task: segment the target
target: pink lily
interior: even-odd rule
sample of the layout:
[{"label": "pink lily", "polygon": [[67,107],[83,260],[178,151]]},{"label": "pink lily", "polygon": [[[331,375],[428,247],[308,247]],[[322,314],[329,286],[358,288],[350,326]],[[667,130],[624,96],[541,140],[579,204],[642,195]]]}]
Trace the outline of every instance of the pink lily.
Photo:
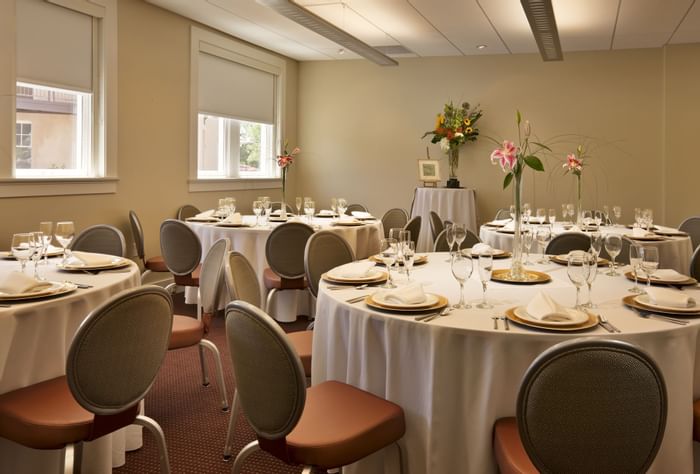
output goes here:
[{"label": "pink lily", "polygon": [[567,154],[567,162],[562,166],[570,171],[578,171],[578,172],[582,171],[582,159],[577,158],[574,154]]},{"label": "pink lily", "polygon": [[517,162],[517,158],[518,148],[510,141],[504,141],[502,148],[499,148],[493,151],[490,157],[492,164],[499,163],[504,172],[511,172],[514,168]]}]

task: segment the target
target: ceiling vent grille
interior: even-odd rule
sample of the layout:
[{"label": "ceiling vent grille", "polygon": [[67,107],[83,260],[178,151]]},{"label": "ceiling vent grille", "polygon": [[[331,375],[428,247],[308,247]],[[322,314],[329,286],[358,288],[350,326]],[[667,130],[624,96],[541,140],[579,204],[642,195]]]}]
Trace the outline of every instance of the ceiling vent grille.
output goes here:
[{"label": "ceiling vent grille", "polygon": [[390,56],[393,55],[397,56],[400,55],[416,55],[414,52],[402,45],[385,45],[383,46],[376,46],[373,48],[382,53]]},{"label": "ceiling vent grille", "polygon": [[521,0],[521,4],[523,8],[529,23],[541,55],[544,61],[558,61],[563,59],[559,36],[551,0]]}]

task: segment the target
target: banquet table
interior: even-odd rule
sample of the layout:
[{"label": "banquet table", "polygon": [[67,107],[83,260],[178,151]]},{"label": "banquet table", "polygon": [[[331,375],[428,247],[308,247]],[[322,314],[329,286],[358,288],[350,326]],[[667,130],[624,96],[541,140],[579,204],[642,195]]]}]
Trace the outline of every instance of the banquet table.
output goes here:
[{"label": "banquet table", "polygon": [[[623,340],[640,346],[656,360],[662,370],[668,389],[668,417],[665,435],[659,453],[650,470],[654,473],[689,472],[693,471],[692,401],[700,396],[700,353],[699,348],[700,318],[689,318],[690,324],[682,326],[658,320],[644,319],[623,305],[621,300],[633,284],[622,276],[608,277],[600,271],[593,285],[593,301],[598,306],[594,311],[604,315],[622,332],[611,335],[599,326],[571,333],[535,329],[511,323],[507,332],[501,320],[496,331],[491,316],[503,316],[506,309],[529,302],[537,292],[543,291],[563,305],[573,306],[576,291],[568,280],[566,267],[551,263],[527,267],[549,274],[552,282],[531,286],[489,282],[487,296],[495,309],[460,309],[427,323],[415,321],[413,316],[373,310],[363,302],[351,304],[346,301],[354,296],[371,293],[377,289],[357,290],[353,288],[331,291],[325,282],[320,287],[313,343],[312,384],[333,379],[349,383],[399,404],[404,409],[407,431],[400,442],[408,474],[446,472],[497,473],[492,444],[492,429],[497,418],[515,416],[516,399],[522,377],[533,360],[546,349],[561,341],[590,336]],[[413,268],[413,278],[423,284],[425,291],[445,295],[452,304],[459,299],[458,283],[452,278],[445,253],[428,254],[429,263]],[[351,466],[344,472],[367,473],[399,472],[395,463],[395,450],[389,447]],[[481,285],[476,270],[466,284],[466,299],[473,305],[481,300]],[[700,301],[700,289],[696,286],[682,290]],[[510,259],[494,260],[494,268],[509,268]]]},{"label": "banquet table", "polygon": [[430,211],[436,212],[442,220],[449,220],[454,222],[466,224],[467,228],[473,232],[477,232],[477,221],[475,197],[475,190],[471,189],[441,188],[435,188],[417,187],[415,193],[410,217],[422,216],[421,229],[416,250],[420,252],[433,251],[433,241],[430,224]]},{"label": "banquet table", "polygon": [[[78,289],[71,293],[51,298],[12,304],[8,308],[0,307],[0,394],[65,374],[65,363],[72,339],[80,324],[90,312],[110,297],[124,290],[140,285],[140,274],[138,266],[132,262],[128,267],[93,274],[58,271],[55,266],[60,259],[48,260],[48,267],[42,262],[39,266],[39,274],[51,281],[69,281],[80,284],[92,285],[92,289]],[[141,427],[132,426],[83,445],[84,472],[97,473],[110,473],[113,468],[125,463],[125,451],[141,447]],[[33,450],[0,438],[0,474],[41,473],[59,472],[59,450]],[[20,268],[15,260],[1,259],[0,264],[0,277]],[[26,273],[33,271],[33,265],[29,263]]]},{"label": "banquet table", "polygon": [[[663,240],[654,241],[650,240],[632,240],[641,245],[658,247],[659,256],[659,268],[671,268],[682,273],[688,272],[693,250],[691,239],[687,236],[660,236]],[[482,225],[479,234],[481,241],[495,248],[512,251],[513,233],[508,233],[499,228],[486,225]],[[612,233],[620,235],[631,236],[632,230],[623,226],[604,226],[599,229],[603,235]],[[554,236],[568,231],[561,223],[556,223],[553,228]],[[535,241],[532,246],[533,252],[538,247]],[[662,228],[666,230],[675,230],[670,228]]]},{"label": "banquet table", "polygon": [[[263,271],[268,266],[266,258],[265,249],[267,238],[273,229],[281,224],[272,221],[266,226],[252,227],[255,223],[255,216],[243,216],[243,223],[251,227],[224,227],[209,223],[187,222],[193,230],[199,237],[202,245],[202,255],[204,256],[215,242],[222,238],[228,238],[231,244],[231,250],[240,252],[248,259],[258,275],[261,294],[264,299],[267,293],[263,280]],[[338,225],[333,218],[312,218],[312,225],[318,230],[329,230],[342,236],[349,244],[355,253],[356,258],[362,259],[378,253],[380,240],[383,235],[383,228],[380,220],[368,221],[362,225],[354,226]],[[305,292],[285,291],[277,294],[274,298],[273,307],[268,312],[278,320],[287,322],[296,320],[296,315],[308,311],[307,304],[308,300],[305,296]],[[196,289],[187,289],[186,296],[188,302],[196,301]],[[220,303],[220,309],[227,303],[222,299]],[[296,218],[291,218],[289,222],[300,221]],[[223,298],[227,292],[221,292]]]}]

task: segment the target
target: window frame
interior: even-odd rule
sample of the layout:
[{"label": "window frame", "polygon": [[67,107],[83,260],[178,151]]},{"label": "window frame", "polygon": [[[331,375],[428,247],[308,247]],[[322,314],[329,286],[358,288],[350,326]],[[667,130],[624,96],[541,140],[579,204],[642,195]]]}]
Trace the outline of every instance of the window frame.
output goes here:
[{"label": "window frame", "polygon": [[[44,1],[91,16],[93,20],[93,80],[92,101],[93,117],[91,122],[92,150],[89,157],[90,162],[87,167],[91,176],[61,176],[57,173],[47,176],[34,175],[25,177],[17,176],[15,165],[15,146],[8,147],[10,152],[4,155],[0,153],[0,197],[44,196],[116,193],[118,180],[117,167],[117,2],[113,0],[44,0]],[[17,51],[16,34],[16,7],[14,1],[0,2],[0,18],[4,18],[0,30],[0,71],[5,70],[0,76],[0,96],[5,95],[9,100],[0,102],[0,134],[7,128],[6,139],[14,136],[16,120],[16,90],[18,81],[53,87],[53,84],[39,84],[29,78],[19,78],[15,67]]]},{"label": "window frame", "polygon": [[[282,58],[218,34],[213,33],[195,26],[191,26],[190,73],[190,142],[188,187],[190,192],[281,188],[280,172],[275,165],[275,157],[280,149],[281,142],[282,120],[285,110],[286,62]],[[199,80],[199,53],[205,53],[272,74],[274,78],[274,113],[272,146],[273,152],[268,164],[267,176],[240,176],[238,167],[229,160],[227,177],[200,178],[198,167],[199,131],[199,100],[198,96]],[[231,140],[224,140],[227,144]]]}]

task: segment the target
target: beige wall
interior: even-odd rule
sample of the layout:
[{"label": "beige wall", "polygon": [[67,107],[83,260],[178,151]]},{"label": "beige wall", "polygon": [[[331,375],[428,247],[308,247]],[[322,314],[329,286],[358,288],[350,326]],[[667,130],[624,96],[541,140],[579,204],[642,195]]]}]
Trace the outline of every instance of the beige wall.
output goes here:
[{"label": "beige wall", "polygon": [[[664,50],[654,49],[566,54],[564,62],[544,63],[538,55],[498,55],[477,57],[404,59],[397,68],[381,68],[364,61],[301,62],[299,76],[299,142],[304,151],[297,164],[297,188],[327,205],[329,197],[339,195],[367,205],[378,216],[390,207],[409,207],[418,176],[416,160],[424,158],[427,145],[433,158],[441,158],[441,175],[447,175],[446,157],[421,134],[433,127],[435,117],[446,100],[480,103],[485,113],[479,124],[483,135],[516,140],[515,112],[518,108],[532,123],[533,131],[542,140],[553,145],[557,156],[545,158],[546,173],[527,172],[525,197],[534,207],[559,207],[561,202],[574,202],[575,178],[563,175],[561,162],[580,140],[589,145],[592,153],[584,174],[584,207],[621,204],[625,221],[631,220],[634,207],[652,207],[658,220],[676,224],[680,215],[700,213],[699,205],[691,200],[664,219],[664,198],[670,206],[686,195],[675,183],[675,175],[684,173],[688,145],[697,126],[690,116],[700,104],[700,93],[693,81],[700,69],[700,46],[668,48],[668,67],[665,71]],[[490,165],[489,156],[494,144],[483,138],[462,148],[458,175],[463,185],[476,189],[480,222],[491,218],[499,207],[507,207],[512,201],[511,191],[501,191],[503,175],[499,167]],[[665,152],[675,155],[669,159],[666,192],[661,184]],[[675,129],[664,134],[664,114]],[[690,57],[694,75],[682,68]]]},{"label": "beige wall", "polygon": [[[271,190],[188,193],[188,142],[190,26],[193,22],[139,0],[119,0],[118,4],[119,22],[118,58],[119,62],[118,87],[118,189],[117,194],[0,199],[0,248],[8,248],[13,232],[36,229],[41,220],[74,220],[79,229],[98,223],[114,224],[121,228],[129,240],[131,235],[128,220],[128,210],[135,210],[142,221],[147,242],[146,255],[160,254],[158,236],[160,221],[173,216],[180,205],[190,203],[204,209],[215,206],[219,197],[230,195],[237,197],[238,205],[247,209],[255,196],[262,194],[279,197],[280,189]],[[294,143],[296,134],[296,112],[297,62],[289,60],[287,64],[288,86],[286,92],[286,129],[284,134]],[[4,135],[0,140],[0,149],[7,147]],[[14,146],[14,126],[12,138]]]}]

